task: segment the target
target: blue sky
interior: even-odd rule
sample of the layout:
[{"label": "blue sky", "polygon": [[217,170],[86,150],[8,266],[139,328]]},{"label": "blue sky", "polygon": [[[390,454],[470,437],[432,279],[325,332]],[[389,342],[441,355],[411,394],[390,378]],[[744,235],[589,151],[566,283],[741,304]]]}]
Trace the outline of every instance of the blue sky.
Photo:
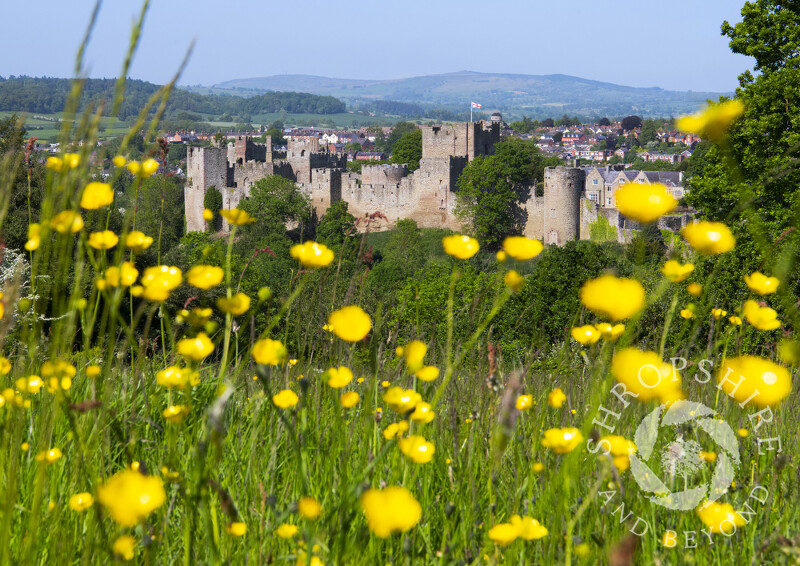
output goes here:
[{"label": "blue sky", "polygon": [[[386,79],[464,70],[528,74],[560,73],[636,87],[660,87],[673,90],[730,91],[737,86],[737,75],[753,65],[749,58],[732,54],[719,32],[721,21],[739,22],[743,0],[674,0],[654,2],[650,0],[508,0],[482,1],[406,0],[402,2],[372,2],[216,0],[153,0],[130,76],[162,84],[173,75],[192,39],[197,45],[180,83],[208,85],[231,79],[296,73],[345,78]],[[13,1],[2,7],[7,24],[0,38],[0,75],[72,76],[74,57],[94,3],[86,0],[38,0],[34,3]],[[131,27],[140,6],[127,0],[106,0],[86,56],[90,77],[115,77],[120,70]]]}]

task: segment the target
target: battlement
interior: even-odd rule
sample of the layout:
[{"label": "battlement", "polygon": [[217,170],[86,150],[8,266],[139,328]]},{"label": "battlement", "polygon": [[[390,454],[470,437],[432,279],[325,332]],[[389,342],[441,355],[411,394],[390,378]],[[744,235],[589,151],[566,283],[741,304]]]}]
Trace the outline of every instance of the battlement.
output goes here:
[{"label": "battlement", "polygon": [[408,168],[407,164],[383,164],[381,165],[363,165],[361,175],[362,183],[366,185],[388,185],[392,184],[396,185],[402,182],[402,179],[408,176]]},{"label": "battlement", "polygon": [[491,124],[481,121],[438,126],[422,126],[422,158],[466,157],[470,161],[477,156],[494,155],[494,145],[500,141],[500,130],[498,122]]}]

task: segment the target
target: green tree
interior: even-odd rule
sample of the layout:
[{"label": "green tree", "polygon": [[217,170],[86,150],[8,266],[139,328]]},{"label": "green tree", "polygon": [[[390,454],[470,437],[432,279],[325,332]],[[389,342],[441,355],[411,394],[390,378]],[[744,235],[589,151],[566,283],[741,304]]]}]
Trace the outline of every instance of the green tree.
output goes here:
[{"label": "green tree", "polygon": [[643,122],[641,128],[641,132],[639,138],[639,142],[644,145],[645,144],[656,141],[657,137],[657,125],[654,120],[648,119]]},{"label": "green tree", "polygon": [[253,245],[263,236],[270,233],[285,234],[288,225],[296,225],[302,229],[310,221],[312,214],[312,208],[309,198],[301,192],[299,187],[293,181],[274,175],[260,179],[250,187],[250,195],[239,203],[239,208],[245,210],[256,218],[256,222],[242,227],[241,231],[243,240]]},{"label": "green tree", "polygon": [[352,236],[356,233],[355,224],[355,217],[348,212],[348,203],[343,200],[339,200],[329,207],[317,226],[316,235],[317,240],[337,252],[339,251],[346,240],[353,240]]},{"label": "green tree", "polygon": [[391,161],[393,163],[407,163],[409,171],[413,172],[419,168],[421,157],[422,159],[422,132],[418,127],[413,130],[405,133],[394,145],[394,152]]},{"label": "green tree", "polygon": [[206,191],[204,197],[204,208],[210,210],[214,215],[214,219],[206,224],[209,232],[215,232],[221,229],[221,218],[218,214],[223,205],[223,200],[222,195],[219,190],[217,190],[215,186],[210,186]]}]

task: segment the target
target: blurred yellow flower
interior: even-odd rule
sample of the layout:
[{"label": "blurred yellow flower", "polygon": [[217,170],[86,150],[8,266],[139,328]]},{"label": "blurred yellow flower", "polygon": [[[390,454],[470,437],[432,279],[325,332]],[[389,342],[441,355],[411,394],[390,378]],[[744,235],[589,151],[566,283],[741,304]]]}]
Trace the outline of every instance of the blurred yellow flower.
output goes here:
[{"label": "blurred yellow flower", "polygon": [[541,241],[520,236],[508,236],[503,243],[503,251],[509,256],[517,260],[528,260],[538,255],[543,249],[543,245]]},{"label": "blurred yellow flower", "polygon": [[52,218],[50,224],[51,228],[62,234],[72,233],[76,233],[82,230],[84,223],[82,217],[78,212],[71,210],[66,210],[59,213]]},{"label": "blurred yellow flower", "polygon": [[794,365],[800,362],[800,342],[796,340],[784,339],[778,343],[778,354],[781,360],[790,365]]},{"label": "blurred yellow flower", "polygon": [[134,470],[126,469],[114,475],[103,485],[98,488],[97,499],[108,511],[110,516],[115,522],[124,527],[134,527],[149,515],[164,504],[166,497],[161,478],[154,476],[146,476]]},{"label": "blurred yellow flower", "polygon": [[214,214],[210,209],[206,208],[205,208],[203,212],[203,219],[208,222],[212,221],[214,218]]},{"label": "blurred yellow flower", "polygon": [[423,464],[431,461],[435,452],[435,446],[420,435],[412,435],[398,440],[398,446],[401,452],[412,461],[418,464]]},{"label": "blurred yellow flower", "polygon": [[730,316],[728,321],[732,324],[740,326],[742,325],[742,320],[740,317],[736,316]]},{"label": "blurred yellow flower", "polygon": [[28,239],[24,246],[26,250],[31,251],[35,251],[40,247],[41,241],[40,233],[41,233],[41,225],[37,223],[33,223],[28,226]]},{"label": "blurred yellow flower", "polygon": [[744,525],[748,522],[738,512],[734,512],[733,507],[728,503],[711,502],[705,501],[697,510],[697,514],[703,523],[709,528],[710,532],[716,534],[723,533],[727,535],[732,535],[736,528]]},{"label": "blurred yellow flower", "polygon": [[372,327],[372,321],[368,314],[359,306],[354,305],[352,306],[346,306],[334,312],[329,316],[328,325],[333,327],[333,331],[340,339],[350,342],[358,342],[364,339],[368,334]]},{"label": "blurred yellow flower", "polygon": [[749,323],[759,330],[773,330],[781,327],[781,321],[777,319],[777,313],[774,309],[765,306],[761,307],[755,300],[747,300],[743,307],[743,313]]},{"label": "blurred yellow flower", "polygon": [[438,378],[440,372],[437,366],[425,366],[420,369],[416,371],[414,375],[419,379],[423,381],[432,381]]},{"label": "blurred yellow flower", "polygon": [[68,503],[70,508],[77,512],[81,512],[89,508],[93,505],[94,501],[91,493],[86,492],[82,492],[71,496]]},{"label": "blurred yellow flower", "polygon": [[279,341],[266,338],[257,341],[253,346],[251,354],[257,363],[263,365],[270,365],[277,366],[284,362],[288,356],[288,352],[285,346]]},{"label": "blurred yellow flower", "polygon": [[420,402],[416,406],[413,412],[411,413],[409,418],[414,422],[420,424],[426,424],[431,422],[435,417],[435,413],[432,409],[430,403]]},{"label": "blurred yellow flower", "polygon": [[553,408],[558,409],[562,407],[567,398],[562,389],[559,387],[549,392],[547,400],[548,404]]},{"label": "blurred yellow flower", "polygon": [[62,158],[55,156],[49,156],[46,160],[45,167],[48,169],[60,172],[67,170],[69,168],[64,166],[64,161]]},{"label": "blurred yellow flower", "polygon": [[507,255],[505,251],[501,250],[497,252],[496,253],[496,258],[498,262],[505,262],[507,259]]},{"label": "blurred yellow flower", "polygon": [[745,282],[752,292],[761,295],[766,295],[775,293],[780,283],[779,279],[775,277],[768,277],[760,272],[755,272],[748,275],[744,275]]},{"label": "blurred yellow flower", "polygon": [[12,367],[11,363],[6,357],[0,356],[0,375],[7,375],[11,371]]},{"label": "blurred yellow flower", "polygon": [[618,211],[625,216],[643,223],[649,223],[670,212],[676,208],[678,202],[663,184],[655,183],[649,184],[635,183],[627,183],[615,193]]},{"label": "blurred yellow flower", "polygon": [[37,461],[46,463],[47,464],[52,464],[59,460],[62,456],[62,451],[58,448],[51,448],[51,449],[38,453],[35,458]]},{"label": "blurred yellow flower", "polygon": [[619,324],[613,325],[606,323],[599,323],[594,326],[600,332],[602,339],[609,341],[615,341],[625,332],[625,324]]},{"label": "blurred yellow flower", "polygon": [[694,312],[690,309],[686,308],[688,309],[682,309],[680,312],[680,316],[685,319],[690,319],[695,317]]},{"label": "blurred yellow flower", "polygon": [[293,407],[298,403],[299,399],[296,393],[288,389],[284,389],[272,397],[273,404],[278,407],[282,409],[287,409]]},{"label": "blurred yellow flower", "polygon": [[394,532],[406,532],[417,525],[422,515],[422,509],[420,504],[406,488],[399,486],[390,486],[383,489],[369,489],[361,496],[360,503],[371,532],[381,538],[387,538]]},{"label": "blurred yellow flower", "polygon": [[186,276],[187,283],[192,286],[200,289],[207,290],[220,284],[224,277],[224,270],[220,267],[205,265],[197,265],[187,271]]},{"label": "blurred yellow flower", "polygon": [[223,209],[219,211],[220,215],[231,224],[237,226],[246,225],[255,222],[255,218],[245,211],[237,208],[231,209]]},{"label": "blurred yellow flower", "polygon": [[295,536],[298,531],[298,526],[294,525],[283,523],[275,530],[275,534],[280,538],[289,539]]},{"label": "blurred yellow flower", "polygon": [[173,365],[157,372],[156,377],[157,384],[169,389],[182,389],[189,385],[193,387],[199,384],[199,373],[188,368],[183,368]]},{"label": "blurred yellow flower", "polygon": [[657,353],[650,351],[644,351],[637,348],[629,347],[614,353],[611,364],[611,373],[619,383],[624,384],[627,390],[634,394],[638,395],[637,399],[643,403],[658,398],[663,404],[682,398],[680,373],[673,370],[673,365],[663,362]]},{"label": "blurred yellow flower", "polygon": [[132,262],[126,261],[119,267],[113,266],[106,269],[104,275],[104,279],[107,285],[111,287],[119,287],[117,286],[129,287],[135,283],[139,273]]},{"label": "blurred yellow flower", "polygon": [[251,301],[250,296],[240,292],[230,297],[231,298],[221,297],[216,300],[217,306],[222,312],[236,316],[242,315],[249,310]]},{"label": "blurred yellow flower", "polygon": [[682,230],[682,234],[689,244],[697,251],[702,254],[711,255],[721,254],[729,251],[734,248],[736,240],[728,227],[722,223],[705,221],[703,222],[694,222],[689,224]]},{"label": "blurred yellow flower", "polygon": [[91,365],[86,368],[85,372],[87,377],[93,379],[97,377],[101,374],[101,370],[100,366],[96,365]]},{"label": "blurred yellow flower", "polygon": [[88,243],[90,247],[100,250],[106,250],[114,247],[119,241],[119,237],[113,232],[109,230],[98,232],[94,232],[89,235]]},{"label": "blurred yellow flower", "polygon": [[125,166],[126,162],[126,160],[124,156],[118,155],[112,159],[113,164],[117,167],[120,168]]},{"label": "blurred yellow flower", "polygon": [[716,453],[712,451],[709,452],[703,451],[700,452],[700,457],[706,462],[712,462],[716,461],[717,457]]},{"label": "blurred yellow flower", "polygon": [[584,439],[582,433],[576,428],[552,428],[544,432],[544,436],[541,441],[542,445],[559,454],[569,453],[582,443]]},{"label": "blurred yellow flower", "polygon": [[185,405],[174,405],[166,408],[162,413],[163,418],[167,421],[173,423],[178,423],[183,421],[190,411],[189,407]]},{"label": "blurred yellow flower", "polygon": [[214,350],[214,345],[208,336],[204,332],[200,332],[194,338],[185,338],[178,341],[177,346],[177,350],[178,354],[188,359],[195,361],[200,361],[210,355]]},{"label": "blurred yellow flower", "polygon": [[414,372],[423,367],[424,363],[424,358],[427,352],[427,345],[423,342],[419,340],[413,340],[403,347],[398,349],[401,353],[397,355],[405,356],[405,363],[408,370]]},{"label": "blurred yellow flower", "polygon": [[580,294],[582,304],[588,309],[598,315],[609,319],[614,322],[629,318],[643,309],[645,305],[645,290],[637,280],[616,277],[612,275],[604,275],[598,278],[587,281],[582,287]]},{"label": "blurred yellow flower", "polygon": [[314,269],[328,266],[334,260],[334,252],[328,248],[323,244],[319,244],[313,241],[309,241],[304,243],[295,245],[291,248],[290,252],[291,256],[299,261],[302,266]]},{"label": "blurred yellow flower", "polygon": [[409,430],[409,424],[406,420],[402,420],[397,423],[393,423],[386,427],[387,428],[383,431],[383,435],[385,439],[390,440],[396,438],[400,438],[403,434]]},{"label": "blurred yellow flower", "polygon": [[143,232],[134,230],[128,233],[125,242],[126,247],[127,247],[136,253],[139,253],[151,246],[154,240],[151,236],[146,236]]},{"label": "blurred yellow flower", "polygon": [[748,430],[744,428],[740,428],[737,432],[737,433],[740,437],[745,438],[749,436],[749,432]]},{"label": "blurred yellow flower", "polygon": [[510,289],[514,292],[518,292],[522,290],[526,281],[524,277],[520,275],[517,271],[513,270],[509,270],[504,277],[504,284]]},{"label": "blurred yellow flower", "polygon": [[616,435],[608,435],[600,437],[599,441],[603,446],[604,450],[606,449],[610,452],[614,464],[618,471],[622,472],[628,469],[630,465],[629,456],[635,453],[637,449],[636,445],[631,441],[622,436]]},{"label": "blurred yellow flower", "polygon": [[83,191],[80,204],[81,208],[89,210],[95,210],[112,203],[114,199],[114,191],[108,183],[98,182],[90,182]]},{"label": "blurred yellow flower", "polygon": [[43,380],[37,375],[31,375],[31,376],[19,378],[15,381],[15,385],[20,391],[34,394],[38,393],[44,385]]},{"label": "blurred yellow flower", "polygon": [[480,247],[478,241],[468,236],[464,235],[455,234],[447,236],[442,239],[444,250],[447,254],[456,258],[464,260],[471,258],[478,252]]},{"label": "blurred yellow flower", "polygon": [[341,405],[345,408],[351,408],[356,406],[360,401],[360,394],[354,391],[350,391],[341,395],[340,400]]},{"label": "blurred yellow flower", "polygon": [[699,297],[702,293],[703,287],[699,284],[694,282],[687,285],[687,292],[691,295],[695,297]]},{"label": "blurred yellow flower", "polygon": [[142,277],[141,283],[144,288],[142,295],[148,300],[158,302],[163,302],[169,297],[169,293],[180,285],[183,279],[182,273],[180,269],[173,266],[161,265],[146,268]]},{"label": "blurred yellow flower", "polygon": [[327,384],[332,388],[339,389],[344,387],[350,383],[353,378],[353,374],[351,370],[343,365],[338,368],[329,368],[326,372],[328,376]]},{"label": "blurred yellow flower", "polygon": [[541,473],[544,469],[544,465],[540,462],[535,462],[532,466],[532,470],[536,473]]},{"label": "blurred yellow flower", "polygon": [[123,535],[118,537],[113,544],[112,549],[114,554],[126,561],[131,561],[134,557],[136,543],[136,539],[130,535]]},{"label": "blurred yellow flower", "polygon": [[142,162],[139,174],[140,176],[146,178],[151,176],[159,169],[159,164],[154,158],[150,158]]},{"label": "blurred yellow flower", "polygon": [[525,540],[537,540],[548,535],[548,530],[539,523],[539,521],[528,516],[521,517],[515,514],[510,517],[510,523],[517,529],[518,537],[522,538]]},{"label": "blurred yellow flower", "polygon": [[571,337],[582,345],[591,345],[596,343],[601,337],[601,333],[593,325],[586,325],[579,327],[575,327],[571,329]]},{"label": "blurred yellow flower", "polygon": [[515,407],[520,411],[526,411],[530,409],[533,404],[533,400],[531,395],[520,395],[517,399],[515,403]]},{"label": "blurred yellow flower", "polygon": [[724,317],[727,315],[727,311],[720,308],[714,308],[716,309],[712,309],[712,315],[715,319],[719,319]]},{"label": "blurred yellow flower", "polygon": [[138,176],[141,171],[141,165],[138,161],[132,160],[125,165],[130,173]]},{"label": "blurred yellow flower", "polygon": [[694,115],[685,116],[678,119],[676,125],[679,130],[698,134],[716,143],[721,142],[724,138],[727,130],[732,122],[736,120],[744,111],[744,105],[737,98],[720,103],[712,104],[704,110]]},{"label": "blurred yellow flower", "polygon": [[246,524],[242,522],[233,522],[226,526],[226,532],[231,535],[237,537],[241,537],[245,535],[247,530]]},{"label": "blurred yellow flower", "polygon": [[692,263],[681,264],[675,260],[668,260],[661,269],[663,275],[670,281],[674,283],[678,283],[683,281],[688,278],[690,274],[694,271],[695,267]]},{"label": "blurred yellow flower", "polygon": [[792,387],[792,378],[788,370],[784,367],[766,359],[748,355],[724,359],[717,376],[717,381],[721,390],[741,403],[753,401],[761,407],[777,405],[789,395]]},{"label": "blurred yellow flower", "polygon": [[321,514],[322,508],[315,498],[308,496],[304,496],[299,499],[297,505],[299,514],[304,518],[308,520],[316,520]]},{"label": "blurred yellow flower", "polygon": [[514,542],[519,537],[519,529],[510,523],[500,523],[491,528],[488,532],[489,538],[496,544],[500,546],[507,546]]},{"label": "blurred yellow flower", "polygon": [[414,409],[421,400],[421,395],[412,389],[405,389],[395,386],[388,389],[383,395],[383,399],[392,410],[400,414],[406,413]]}]

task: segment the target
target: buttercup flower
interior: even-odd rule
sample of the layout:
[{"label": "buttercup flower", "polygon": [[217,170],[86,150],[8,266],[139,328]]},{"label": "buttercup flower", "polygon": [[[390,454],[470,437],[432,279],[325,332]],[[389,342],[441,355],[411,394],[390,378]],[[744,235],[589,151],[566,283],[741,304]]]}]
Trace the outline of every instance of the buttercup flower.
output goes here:
[{"label": "buttercup flower", "polygon": [[220,267],[205,265],[198,265],[193,267],[187,272],[186,277],[187,283],[192,286],[200,289],[207,290],[220,284],[224,277],[224,270]]},{"label": "buttercup flower", "polygon": [[517,399],[515,403],[515,407],[520,411],[526,411],[530,409],[533,404],[533,400],[531,395],[520,395]]},{"label": "buttercup flower", "polygon": [[517,260],[528,260],[538,255],[543,249],[543,244],[539,240],[518,236],[508,236],[503,243],[503,251],[509,256]]},{"label": "buttercup flower", "polygon": [[127,247],[136,253],[139,253],[150,247],[154,241],[152,237],[146,235],[140,231],[132,231],[127,234],[125,242],[126,247]]},{"label": "buttercup flower", "polygon": [[203,219],[206,221],[212,221],[214,218],[214,212],[207,208],[205,208],[203,212]]},{"label": "buttercup flower", "polygon": [[618,339],[624,333],[625,329],[625,324],[619,324],[613,325],[606,323],[599,323],[594,326],[600,332],[602,339],[609,341],[614,341]]},{"label": "buttercup flower", "polygon": [[353,374],[351,370],[343,365],[338,368],[331,368],[327,371],[328,379],[327,384],[331,387],[336,389],[343,388],[351,382],[353,378]]},{"label": "buttercup flower", "polygon": [[496,257],[497,261],[502,263],[506,261],[508,256],[505,251],[501,250],[496,253]]},{"label": "buttercup flower", "polygon": [[35,251],[40,247],[41,241],[40,233],[41,233],[41,225],[37,223],[33,223],[28,226],[28,240],[24,246],[26,250],[31,251]]},{"label": "buttercup flower", "polygon": [[779,279],[775,277],[768,277],[760,272],[755,272],[744,277],[745,282],[752,292],[761,295],[766,295],[775,293],[780,283]]},{"label": "buttercup flower", "polygon": [[406,413],[414,409],[421,400],[420,394],[411,389],[405,390],[397,386],[395,386],[388,389],[383,396],[383,400],[389,405],[392,410],[400,414]]},{"label": "buttercup flower", "polygon": [[773,330],[781,327],[781,321],[777,319],[777,312],[773,309],[769,307],[761,307],[755,300],[747,300],[743,307],[743,313],[751,325],[760,330]]},{"label": "buttercup flower", "polygon": [[478,241],[466,235],[461,235],[456,234],[444,237],[442,241],[445,253],[458,259],[465,260],[471,258],[478,252],[480,247]]},{"label": "buttercup flower", "polygon": [[139,174],[142,177],[150,177],[158,170],[159,164],[155,159],[150,158],[142,162]]},{"label": "buttercup flower", "polygon": [[93,505],[94,501],[91,493],[85,492],[81,492],[70,497],[69,502],[69,507],[75,511],[81,512],[89,508]]},{"label": "buttercup flower", "polygon": [[637,400],[644,402],[658,398],[663,404],[682,398],[680,373],[674,371],[671,364],[663,362],[657,353],[630,347],[619,351],[614,354],[611,364],[611,373],[619,383],[623,383],[628,391],[638,395]]},{"label": "buttercup flower", "polygon": [[117,286],[129,287],[135,283],[139,273],[134,264],[128,261],[124,261],[120,267],[113,266],[106,269],[104,275],[104,279],[107,285],[111,287],[119,287]]},{"label": "buttercup flower", "polygon": [[370,331],[372,327],[371,317],[360,307],[355,305],[344,307],[334,312],[329,316],[328,325],[333,327],[333,331],[340,339],[350,342],[358,342],[364,339]]},{"label": "buttercup flower", "polygon": [[567,398],[562,389],[559,387],[552,391],[548,394],[547,403],[552,407],[558,409],[562,407]]},{"label": "buttercup flower", "polygon": [[284,362],[288,356],[288,352],[285,346],[279,341],[267,338],[257,341],[254,345],[251,354],[257,364],[277,366]]},{"label": "buttercup flower", "polygon": [[413,435],[408,437],[403,438],[398,441],[398,446],[401,452],[411,460],[416,463],[421,464],[427,463],[431,461],[435,452],[435,448],[433,444],[427,441],[424,437],[417,435]]},{"label": "buttercup flower", "polygon": [[617,191],[615,195],[618,209],[625,216],[643,223],[649,223],[670,212],[676,208],[678,201],[670,193],[664,185],[657,183],[650,184],[628,183]]},{"label": "buttercup flower", "polygon": [[178,341],[177,346],[177,350],[178,354],[188,359],[195,361],[200,361],[210,355],[214,350],[214,345],[208,336],[204,332],[200,332],[193,338],[185,338]]},{"label": "buttercup flower", "polygon": [[427,352],[427,345],[423,342],[419,340],[413,340],[400,349],[403,351],[400,355],[404,356],[407,369],[412,372],[416,371],[424,366],[424,357]]},{"label": "buttercup flower", "polygon": [[276,535],[281,538],[288,539],[294,537],[298,531],[298,526],[294,525],[283,523],[274,531]]},{"label": "buttercup flower", "polygon": [[724,310],[720,308],[716,308],[711,310],[712,314],[715,319],[719,319],[724,317],[727,315],[727,311]]},{"label": "buttercup flower", "polygon": [[100,366],[96,365],[91,365],[86,368],[85,372],[87,377],[93,379],[97,377],[101,374],[101,370]]},{"label": "buttercup flower", "polygon": [[749,355],[724,359],[717,376],[717,381],[723,392],[731,396],[740,403],[751,401],[762,407],[777,405],[789,395],[792,385],[791,375],[786,368],[769,360]]},{"label": "buttercup flower", "polygon": [[142,294],[147,300],[159,302],[165,301],[168,297],[170,292],[179,286],[183,279],[181,270],[174,266],[160,265],[146,268],[141,280],[144,290]]},{"label": "buttercup flower", "polygon": [[692,263],[682,264],[675,260],[669,260],[664,265],[661,270],[664,276],[670,281],[674,283],[678,283],[683,281],[688,278],[690,274],[694,271],[695,267]]},{"label": "buttercup flower", "polygon": [[435,417],[435,413],[432,409],[430,403],[420,402],[416,406],[413,412],[411,413],[409,418],[414,422],[420,424],[426,424],[432,421]]},{"label": "buttercup flower", "polygon": [[571,328],[571,337],[582,345],[591,345],[596,343],[601,338],[601,332],[597,330],[594,326],[588,325]]},{"label": "buttercup flower", "polygon": [[122,535],[115,540],[112,547],[114,554],[126,561],[130,561],[134,558],[136,543],[136,541],[134,537],[130,535]]},{"label": "buttercup flower", "polygon": [[120,168],[125,166],[126,162],[126,160],[124,156],[118,155],[112,159],[113,164],[117,167]]},{"label": "buttercup flower", "polygon": [[582,443],[584,439],[580,431],[576,428],[553,428],[545,431],[541,444],[559,454],[569,453]]},{"label": "buttercup flower", "polygon": [[693,282],[687,285],[687,292],[691,295],[695,297],[699,297],[702,293],[702,289],[703,289],[701,285]]},{"label": "buttercup flower", "polygon": [[321,507],[317,500],[312,497],[305,496],[298,499],[298,513],[304,518],[310,520],[315,520],[320,516],[322,508]]},{"label": "buttercup flower", "polygon": [[440,372],[437,366],[425,366],[415,372],[414,375],[419,379],[423,381],[432,381],[438,378]]},{"label": "buttercup flower", "polygon": [[298,244],[292,247],[290,251],[291,256],[299,261],[305,267],[314,269],[324,267],[330,264],[334,258],[334,252],[328,248],[323,244],[319,244],[313,241],[309,241],[302,244]]},{"label": "buttercup flower", "polygon": [[245,211],[237,208],[231,209],[223,209],[219,211],[220,215],[231,224],[237,226],[246,225],[255,222],[255,218]]},{"label": "buttercup flower", "polygon": [[738,512],[734,512],[733,507],[728,503],[711,502],[705,501],[697,510],[697,515],[706,526],[709,527],[710,532],[715,534],[724,533],[728,535],[732,534],[735,529],[748,523]]},{"label": "buttercup flower", "polygon": [[217,306],[222,312],[236,316],[243,314],[249,310],[251,300],[249,296],[240,292],[230,298],[224,297],[217,298]]},{"label": "buttercup flower", "polygon": [[161,478],[154,476],[146,476],[134,470],[126,469],[114,475],[103,485],[98,488],[97,496],[98,500],[107,510],[110,516],[115,522],[124,527],[134,527],[149,515],[164,504],[166,497]]},{"label": "buttercup flower", "polygon": [[52,218],[50,224],[51,228],[62,234],[72,233],[76,233],[82,230],[84,223],[82,217],[78,212],[71,210],[66,210],[59,213]]},{"label": "buttercup flower", "polygon": [[361,496],[360,503],[371,532],[381,538],[387,538],[394,532],[406,532],[417,525],[422,515],[422,509],[420,504],[406,488],[399,486],[390,486],[381,490],[377,489],[369,489]]},{"label": "buttercup flower", "polygon": [[90,247],[100,250],[106,250],[114,247],[119,241],[119,237],[113,232],[109,230],[107,230],[100,232],[94,232],[89,235],[88,243]]},{"label": "buttercup flower", "polygon": [[114,191],[108,183],[98,182],[90,182],[85,188],[82,194],[80,207],[89,210],[95,210],[112,203],[114,199]]},{"label": "buttercup flower", "polygon": [[708,255],[712,255],[721,254],[730,251],[735,245],[736,240],[728,227],[722,223],[716,222],[694,222],[689,224],[682,230],[682,234],[691,246],[700,253]]},{"label": "buttercup flower", "polygon": [[740,326],[742,325],[742,320],[740,317],[736,316],[730,316],[728,321],[732,324]]},{"label": "buttercup flower", "polygon": [[488,533],[489,538],[496,544],[503,546],[507,546],[514,542],[519,537],[519,529],[510,523],[500,523],[491,528]]},{"label": "buttercup flower", "polygon": [[187,416],[190,411],[190,407],[183,405],[173,405],[175,406],[170,406],[163,411],[162,415],[165,420],[172,423],[179,423]]},{"label": "buttercup flower", "polygon": [[519,292],[524,286],[525,282],[525,278],[518,273],[517,271],[513,270],[509,270],[504,277],[504,284],[510,289],[515,292]]},{"label": "buttercup flower", "polygon": [[407,421],[403,420],[397,423],[393,423],[386,427],[387,428],[383,431],[383,435],[385,439],[390,440],[396,438],[400,438],[403,434],[409,430],[409,424]]},{"label": "buttercup flower", "polygon": [[282,409],[287,409],[293,407],[298,403],[299,399],[296,393],[288,389],[284,389],[277,394],[272,397],[273,404],[278,407]]},{"label": "buttercup flower", "polygon": [[637,280],[616,277],[611,275],[604,275],[598,278],[587,281],[581,289],[580,295],[582,304],[597,315],[607,318],[615,322],[629,318],[643,309],[645,305],[645,290]]},{"label": "buttercup flower", "polygon": [[360,401],[360,394],[354,391],[350,391],[345,393],[341,395],[340,400],[341,405],[345,408],[351,408],[356,406]]},{"label": "buttercup flower", "polygon": [[199,384],[199,374],[187,368],[183,368],[176,366],[170,366],[156,373],[156,382],[160,385],[169,389],[182,389],[189,385],[193,387]]},{"label": "buttercup flower", "polygon": [[515,514],[510,517],[510,523],[517,529],[519,538],[523,538],[525,540],[537,540],[548,535],[548,530],[539,523],[539,521],[528,516],[521,517]]},{"label": "buttercup flower", "polygon": [[719,103],[709,105],[707,109],[696,114],[679,118],[676,124],[679,130],[687,132],[696,133],[717,143],[723,140],[726,132],[731,123],[737,119],[744,111],[744,107],[741,101],[734,99]]},{"label": "buttercup flower", "polygon": [[52,448],[48,450],[40,452],[35,458],[37,461],[46,463],[47,464],[52,464],[59,460],[62,456],[62,451],[58,448]]},{"label": "buttercup flower", "polygon": [[610,453],[615,467],[621,472],[625,471],[629,468],[630,464],[629,456],[637,451],[636,445],[631,441],[619,435],[608,435],[600,438],[599,442],[603,445],[604,450],[607,449]]},{"label": "buttercup flower", "polygon": [[688,309],[682,309],[680,312],[680,316],[685,319],[690,319],[695,317],[694,312],[690,309],[686,308]]},{"label": "buttercup flower", "polygon": [[781,360],[788,364],[793,365],[800,363],[800,342],[788,339],[782,339],[778,345],[778,354]]}]

